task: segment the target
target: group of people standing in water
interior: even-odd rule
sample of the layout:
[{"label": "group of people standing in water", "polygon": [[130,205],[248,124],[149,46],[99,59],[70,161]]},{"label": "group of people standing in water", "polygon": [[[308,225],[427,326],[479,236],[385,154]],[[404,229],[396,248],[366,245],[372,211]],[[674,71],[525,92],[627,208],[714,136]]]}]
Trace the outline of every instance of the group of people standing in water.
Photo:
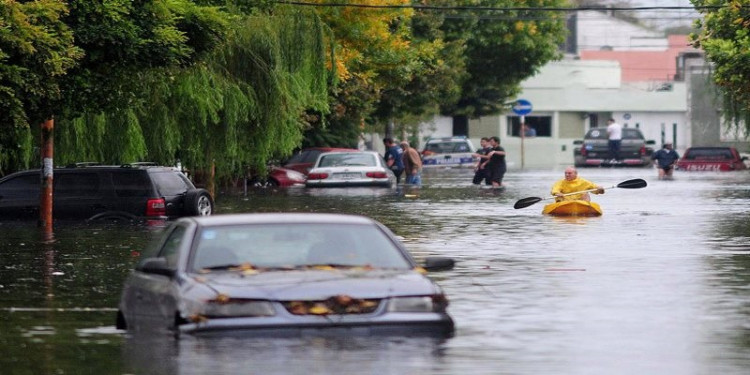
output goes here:
[{"label": "group of people standing in water", "polygon": [[[501,144],[498,136],[480,138],[480,148],[473,156],[477,161],[474,167],[475,172],[472,183],[478,185],[484,184],[496,188],[503,188],[502,180],[507,169],[506,162],[506,153]],[[406,172],[406,184],[421,186],[421,174],[422,164],[418,151],[410,146],[408,142],[402,141],[399,148],[391,138],[385,138],[384,143],[387,149],[385,157],[389,167],[395,171],[399,183],[401,173]],[[565,171],[565,179],[559,181],[553,186],[552,193],[558,199],[581,199],[588,200],[588,195],[569,197],[565,194],[582,187],[597,189],[594,193],[601,194],[605,191],[598,186],[588,181],[577,178],[577,170],[573,167],[568,167]],[[666,142],[663,149],[654,153],[652,157],[659,171],[659,179],[671,178],[673,167],[679,156],[672,148],[672,143]]]},{"label": "group of people standing in water", "polygon": [[484,181],[486,185],[491,185],[494,189],[503,187],[502,180],[506,171],[506,162],[505,158],[506,154],[505,150],[501,147],[499,137],[494,136],[489,138],[483,137],[480,141],[480,149],[473,156],[478,160],[474,167],[475,173],[473,180],[473,184],[479,185]]}]

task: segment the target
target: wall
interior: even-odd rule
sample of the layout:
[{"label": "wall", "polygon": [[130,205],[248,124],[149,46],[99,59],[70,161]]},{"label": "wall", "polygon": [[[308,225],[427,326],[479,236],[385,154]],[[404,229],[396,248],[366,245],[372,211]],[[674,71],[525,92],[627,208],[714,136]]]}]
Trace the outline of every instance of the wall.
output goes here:
[{"label": "wall", "polygon": [[587,122],[583,112],[559,112],[559,119],[558,130],[554,135],[561,139],[582,139],[582,138],[588,128],[586,126]]},{"label": "wall", "polygon": [[[494,115],[471,120],[469,124],[469,131],[470,137],[475,146],[478,146],[480,137],[500,136],[501,145],[506,151],[506,162],[509,169],[546,169],[571,165],[573,161],[572,146],[573,139],[561,139],[554,137],[557,130],[553,130],[553,137],[542,137],[524,138],[507,136],[509,123],[506,115]],[[578,114],[565,114],[551,113],[553,126],[556,127],[563,117],[570,123]],[[580,124],[576,125],[582,129],[584,125]],[[541,112],[536,115],[546,115]],[[578,139],[583,138],[581,133]]]}]

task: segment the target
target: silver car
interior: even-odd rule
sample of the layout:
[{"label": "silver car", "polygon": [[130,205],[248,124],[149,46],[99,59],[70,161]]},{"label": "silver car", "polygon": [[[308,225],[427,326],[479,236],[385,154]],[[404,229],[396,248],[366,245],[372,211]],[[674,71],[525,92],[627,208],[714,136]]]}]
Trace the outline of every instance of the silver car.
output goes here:
[{"label": "silver car", "polygon": [[320,154],[315,164],[308,174],[306,182],[306,187],[334,187],[367,186],[395,187],[396,179],[394,174],[388,167],[382,156],[376,152],[368,151],[352,151],[350,152],[328,152]]},{"label": "silver car", "polygon": [[422,160],[424,168],[437,167],[474,167],[477,160],[473,158],[473,154],[476,150],[471,142],[468,138],[461,136],[454,137],[434,138],[427,141],[422,152]]},{"label": "silver car", "polygon": [[370,218],[342,214],[275,213],[271,214],[242,214],[183,218],[174,222],[138,264],[125,281],[118,309],[116,327],[134,332],[165,332],[207,335],[226,334],[288,336],[313,335],[324,333],[374,335],[381,334],[451,336],[455,325],[446,310],[448,301],[441,288],[425,276],[424,272],[451,269],[455,263],[450,258],[428,257],[420,267],[388,228]]}]

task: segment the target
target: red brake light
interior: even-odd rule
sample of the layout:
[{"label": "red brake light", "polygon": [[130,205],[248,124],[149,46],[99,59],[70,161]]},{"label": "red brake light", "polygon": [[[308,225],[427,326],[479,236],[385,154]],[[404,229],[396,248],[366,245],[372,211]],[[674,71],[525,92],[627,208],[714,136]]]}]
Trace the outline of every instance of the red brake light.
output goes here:
[{"label": "red brake light", "polygon": [[164,198],[159,198],[157,199],[150,199],[147,201],[146,216],[166,216],[166,204]]},{"label": "red brake light", "polygon": [[387,178],[387,176],[385,172],[367,172],[366,175],[367,177],[374,178]]},{"label": "red brake light", "polygon": [[646,148],[645,146],[641,146],[640,150],[639,151],[641,156],[645,156],[646,154]]},{"label": "red brake light", "polygon": [[319,180],[328,178],[328,174],[326,173],[309,173],[307,177],[308,180]]},{"label": "red brake light", "polygon": [[587,154],[587,150],[584,145],[583,147],[582,145],[580,152],[582,156],[586,156]]}]

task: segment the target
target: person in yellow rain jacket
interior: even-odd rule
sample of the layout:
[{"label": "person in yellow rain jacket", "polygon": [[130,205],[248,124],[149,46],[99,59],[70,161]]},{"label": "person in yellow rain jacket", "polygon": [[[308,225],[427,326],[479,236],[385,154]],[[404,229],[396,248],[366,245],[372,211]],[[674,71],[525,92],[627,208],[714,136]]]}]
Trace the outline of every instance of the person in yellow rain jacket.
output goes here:
[{"label": "person in yellow rain jacket", "polygon": [[595,189],[594,194],[604,194],[604,188],[589,181],[578,177],[578,171],[572,166],[566,168],[564,173],[565,178],[556,182],[552,187],[551,194],[556,197],[556,201],[571,200],[580,200],[591,201],[588,192],[585,192],[578,194],[565,195],[565,194]]}]

